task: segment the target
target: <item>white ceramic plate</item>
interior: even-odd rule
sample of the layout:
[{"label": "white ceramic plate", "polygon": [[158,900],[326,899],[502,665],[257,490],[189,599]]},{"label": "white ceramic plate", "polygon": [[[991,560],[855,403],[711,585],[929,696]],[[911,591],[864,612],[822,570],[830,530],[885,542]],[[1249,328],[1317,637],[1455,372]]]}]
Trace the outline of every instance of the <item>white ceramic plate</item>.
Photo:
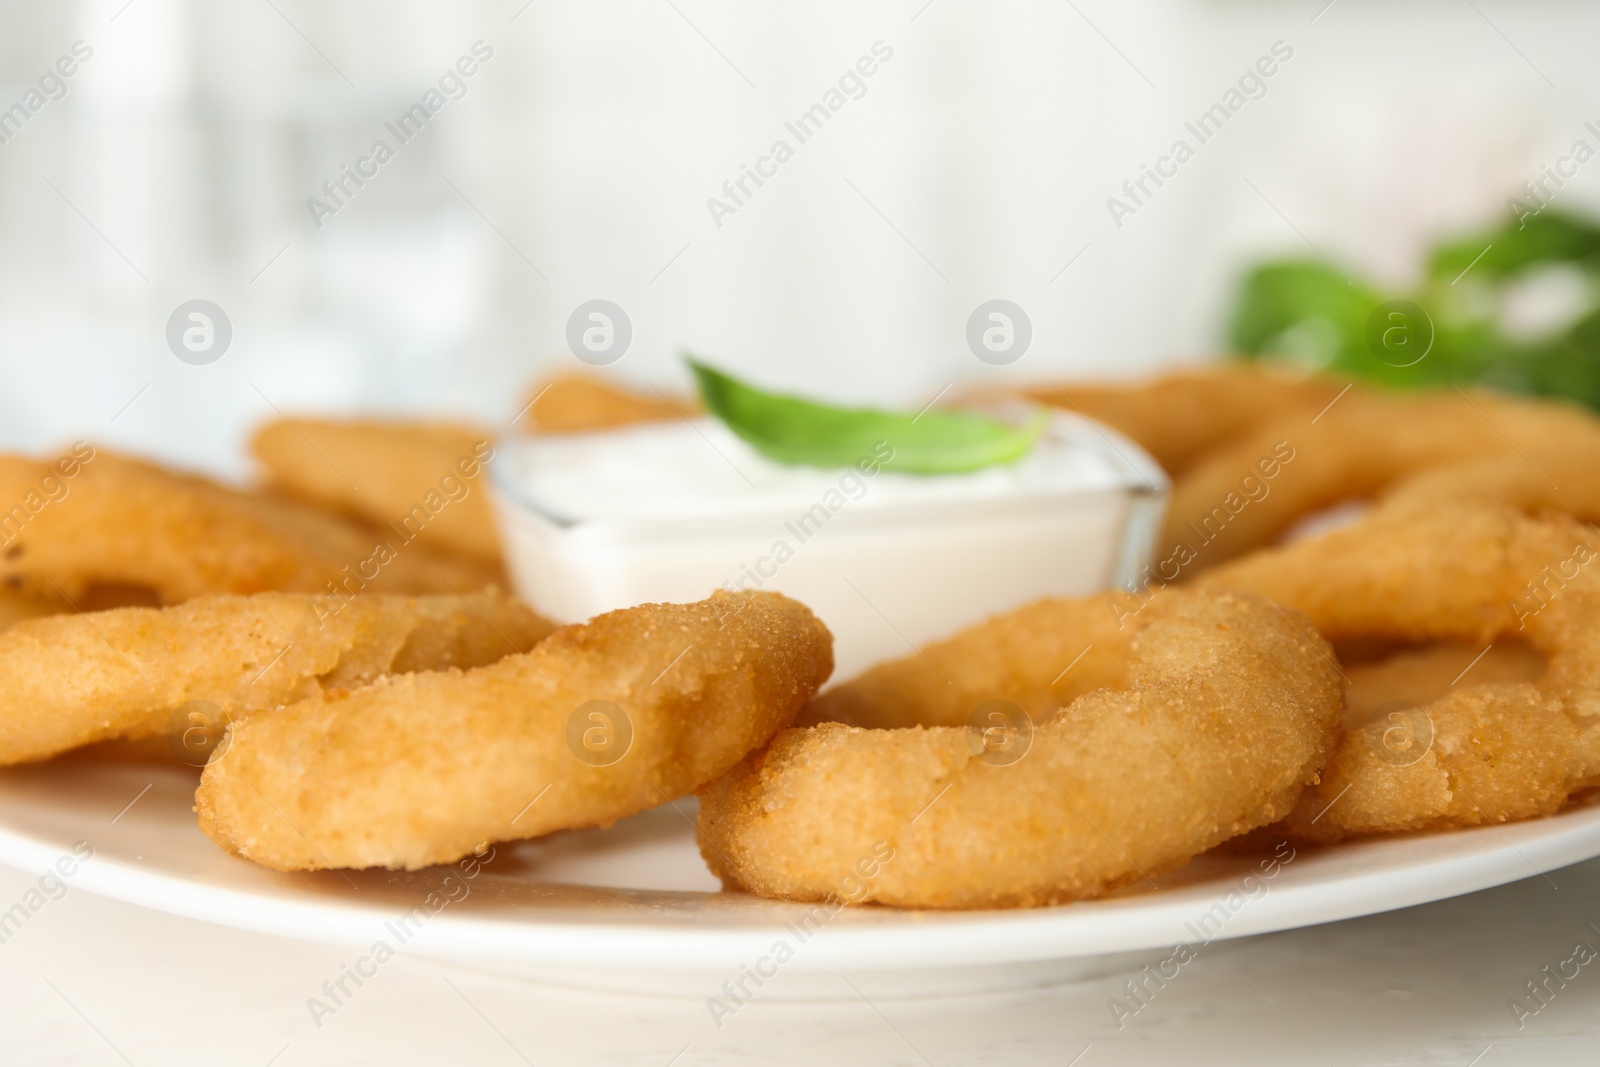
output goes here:
[{"label": "white ceramic plate", "polygon": [[962,992],[1060,980],[1162,961],[1175,946],[1304,926],[1422,903],[1509,882],[1600,855],[1600,804],[1581,805],[1555,818],[1444,834],[1371,839],[1298,854],[1263,873],[1263,857],[1208,856],[1148,887],[1094,902],[1038,910],[944,913],[797,905],[720,892],[694,849],[692,800],[642,814],[605,831],[587,831],[499,847],[490,863],[411,872],[276,873],[224,854],[199,832],[191,808],[195,774],[160,764],[66,762],[0,771],[0,863],[41,874],[83,840],[95,853],[66,880],[77,888],[183,916],[285,936],[349,944],[351,968],[369,969],[376,944],[473,967],[564,984],[727,999],[734,982],[761,997],[886,996]]}]

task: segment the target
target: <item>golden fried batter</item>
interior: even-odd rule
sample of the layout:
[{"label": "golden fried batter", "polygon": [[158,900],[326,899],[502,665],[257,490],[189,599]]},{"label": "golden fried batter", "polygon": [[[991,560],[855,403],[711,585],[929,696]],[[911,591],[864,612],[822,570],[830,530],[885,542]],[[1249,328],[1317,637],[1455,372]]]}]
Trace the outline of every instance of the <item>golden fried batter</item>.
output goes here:
[{"label": "golden fried batter", "polygon": [[[1273,542],[1301,518],[1344,501],[1377,497],[1399,481],[1429,469],[1475,459],[1563,452],[1589,459],[1589,471],[1600,458],[1600,419],[1567,403],[1454,391],[1399,395],[1351,391],[1315,418],[1300,410],[1209,453],[1175,483],[1157,552],[1159,558],[1169,558],[1177,549],[1187,574]],[[1280,468],[1270,480],[1258,476],[1259,464],[1273,461]]]},{"label": "golden fried batter", "polygon": [[[1600,553],[1595,531],[1562,515],[1533,520],[1511,509],[1468,505],[1441,505],[1430,511],[1380,510],[1346,529],[1251,556],[1202,575],[1197,585],[1259,592],[1277,603],[1303,610],[1332,641],[1452,641],[1483,648],[1496,641],[1519,640],[1548,661],[1544,668],[1526,652],[1511,654],[1521,661],[1460,674],[1434,694],[1409,684],[1375,707],[1370,720],[1349,730],[1317,789],[1308,791],[1282,830],[1308,840],[1331,840],[1354,833],[1436,829],[1526,818],[1557,812],[1573,794],[1600,783]],[[1351,692],[1368,705],[1375,700],[1371,678],[1351,678]]]},{"label": "golden fried batter", "polygon": [[1509,506],[1532,516],[1556,510],[1588,522],[1600,521],[1600,479],[1595,478],[1600,466],[1600,444],[1558,440],[1526,444],[1520,453],[1465,461],[1429,469],[1395,484],[1378,505],[1386,510],[1425,511],[1443,504],[1466,503]]},{"label": "golden fried batter", "polygon": [[719,594],[695,604],[649,604],[604,614],[587,623],[562,627],[525,655],[473,670],[393,675],[367,688],[313,697],[276,713],[234,723],[229,746],[206,767],[196,799],[202,827],[222,848],[281,870],[377,866],[412,869],[459,858],[485,842],[536,836],[561,829],[600,826],[683,795],[722,773],[792,719],[832,670],[831,635],[806,607],[774,593]]},{"label": "golden fried batter", "polygon": [[[877,730],[832,723],[781,732],[770,745],[701,790],[701,854],[728,887],[802,901],[835,897],[913,907],[956,908],[1035,906],[1091,897],[1177,867],[1218,843],[1282,817],[1333,750],[1341,708],[1339,680],[1327,642],[1257,598],[1172,591],[1132,621],[1124,688],[1092,690],[1032,728],[1031,746],[997,761],[966,727],[940,726]],[[1019,694],[1037,691],[1031,664],[1023,670]],[[1095,632],[1092,625],[1059,646],[1070,647]],[[957,641],[978,644],[971,631]],[[935,709],[948,722],[950,708]]]},{"label": "golden fried batter", "polygon": [[[494,567],[502,566],[502,547],[480,472],[493,455],[491,432],[459,423],[359,419],[339,420],[300,417],[272,422],[257,430],[251,448],[266,470],[270,485],[278,492],[346,513],[373,525],[390,540],[397,534],[441,554],[460,553]],[[623,389],[593,374],[563,374],[535,388],[524,411],[527,424],[539,433],[585,432],[697,414],[699,405],[691,398]]]},{"label": "golden fried batter", "polygon": [[492,591],[468,597],[361,597],[350,600],[277,593],[199,598],[168,608],[128,608],[85,614],[63,614],[20,621],[0,633],[0,765],[40,759],[92,742],[166,732],[174,711],[191,700],[209,701],[227,714],[245,714],[282,705],[322,691],[366,684],[386,672],[483,665],[528,648],[555,628],[519,602]]},{"label": "golden fried batter", "polygon": [[1383,704],[1399,699],[1423,706],[1447,695],[1459,681],[1469,679],[1472,684],[1538,681],[1548,667],[1546,657],[1523,641],[1510,640],[1484,646],[1455,642],[1432,642],[1421,646],[1403,648],[1377,658],[1353,663],[1344,650],[1336,646],[1345,678],[1346,728],[1353,729],[1366,725]]},{"label": "golden fried batter", "polygon": [[1344,384],[1320,377],[1307,377],[1260,364],[1224,363],[1197,369],[1178,371],[1130,384],[1083,383],[1030,386],[1024,394],[1039,403],[1066,408],[1110,426],[1138,443],[1174,478],[1184,474],[1210,450],[1302,410],[1307,421],[1338,395]]},{"label": "golden fried batter", "polygon": [[[356,593],[361,591],[416,594],[469,592],[499,581],[499,570],[473,561],[436,555],[393,534],[376,534],[318,509],[280,499],[238,491],[197,476],[181,474],[101,450],[94,453],[65,485],[61,498],[18,516],[0,556],[0,577],[5,587],[37,599],[64,597],[77,604],[96,587],[109,585],[148,590],[159,603],[173,604],[201,595],[271,591]],[[30,501],[54,469],[49,463],[12,455],[0,455],[0,500]]]},{"label": "golden fried batter", "polygon": [[1116,592],[1078,599],[1047,598],[981,622],[948,639],[932,643],[914,655],[879,664],[817,696],[802,714],[799,726],[834,721],[863,727],[963,726],[982,702],[999,697],[1014,702],[1040,723],[1084,693],[1100,688],[1121,688],[1124,684],[1132,628],[1119,625],[1119,618],[1129,611],[1130,598]]},{"label": "golden fried batter", "polygon": [[72,610],[72,606],[63,598],[58,596],[33,596],[9,590],[0,590],[0,630],[20,620],[45,616]]},{"label": "golden fried batter", "polygon": [[498,568],[502,549],[480,473],[493,452],[489,434],[472,427],[443,423],[295,418],[266,424],[254,434],[251,449],[266,469],[270,485],[279,492],[350,514],[394,536],[415,537],[420,545],[437,551],[461,553]]},{"label": "golden fried batter", "polygon": [[566,433],[596,431],[640,423],[690,417],[700,412],[700,405],[695,399],[660,392],[626,389],[594,374],[569,373],[559,375],[534,388],[529,396],[526,419],[537,433]]}]

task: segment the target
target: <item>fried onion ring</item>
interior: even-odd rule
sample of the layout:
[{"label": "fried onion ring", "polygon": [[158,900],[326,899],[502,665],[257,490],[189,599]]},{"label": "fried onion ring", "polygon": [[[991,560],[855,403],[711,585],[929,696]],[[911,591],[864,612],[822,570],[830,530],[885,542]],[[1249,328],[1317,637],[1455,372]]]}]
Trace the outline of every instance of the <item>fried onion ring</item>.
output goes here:
[{"label": "fried onion ring", "polygon": [[1558,514],[1535,520],[1507,508],[1443,504],[1427,512],[1379,510],[1350,527],[1275,550],[1264,551],[1200,576],[1199,586],[1251,591],[1305,612],[1319,630],[1335,642],[1356,640],[1492,642],[1519,638],[1548,660],[1538,680],[1477,680],[1467,671],[1434,701],[1379,706],[1377,718],[1348,730],[1321,783],[1305,795],[1283,827],[1291,836],[1323,842],[1352,834],[1450,828],[1554,814],[1577,792],[1600,783],[1600,594],[1600,540],[1591,528]]},{"label": "fried onion ring", "polygon": [[[77,605],[98,586],[111,585],[149,590],[158,603],[173,604],[207,594],[248,594],[262,591],[433,594],[468,592],[502,581],[498,570],[476,562],[432,554],[392,533],[373,533],[326,512],[290,501],[234,490],[198,476],[183,474],[100,450],[65,485],[62,498],[23,515],[0,558],[0,577],[5,587],[42,600],[63,597]],[[0,455],[0,500],[24,501],[54,469],[50,464],[14,455]]]},{"label": "fried onion ring", "polygon": [[0,631],[21,620],[47,616],[72,610],[72,606],[64,598],[32,596],[8,590],[0,589]]},{"label": "fried onion ring", "polygon": [[501,566],[501,549],[493,517],[479,478],[484,463],[493,453],[488,434],[469,426],[441,423],[297,418],[265,424],[252,437],[251,450],[266,470],[269,483],[275,491],[358,517],[382,529],[390,524],[416,535],[421,545],[437,551],[462,553],[495,567]]},{"label": "fried onion ring", "polygon": [[384,673],[482,665],[527,649],[555,628],[518,601],[493,591],[467,597],[362,597],[351,600],[278,593],[198,598],[170,608],[127,608],[87,614],[63,614],[17,622],[0,634],[0,765],[42,759],[79,746],[116,737],[136,738],[167,732],[175,710],[192,701],[207,701],[227,715],[243,715],[295,701],[325,690],[367,684]]},{"label": "fried onion ring", "polygon": [[666,394],[658,390],[646,391],[629,389],[593,374],[569,373],[556,376],[533,390],[527,403],[527,420],[537,433],[567,433],[596,431],[641,423],[689,417],[699,413],[700,405],[692,398]]},{"label": "fried onion ring", "polygon": [[[600,826],[683,795],[719,775],[790,722],[832,669],[831,634],[804,605],[772,593],[720,594],[695,604],[653,604],[616,611],[556,631],[528,653],[472,670],[395,675],[353,692],[317,696],[277,712],[234,723],[226,752],[208,763],[196,798],[201,828],[223,848],[278,870],[376,866],[412,869],[459,858],[488,841],[533,837],[562,829]],[[590,757],[591,731],[600,731]]]},{"label": "fried onion ring", "polygon": [[1029,386],[1024,394],[1038,403],[1067,408],[1116,429],[1143,447],[1171,476],[1178,477],[1193,467],[1208,451],[1285,417],[1290,411],[1305,410],[1307,420],[1336,397],[1343,385],[1326,378],[1292,375],[1272,367],[1256,364],[1229,363],[1176,372],[1132,384],[1079,383]]},{"label": "fried onion ring", "polygon": [[983,621],[947,639],[927,645],[916,654],[876,665],[817,696],[800,716],[799,726],[829,721],[880,729],[919,726],[964,726],[980,703],[996,698],[1014,702],[1035,721],[1044,721],[1082,694],[1098,688],[1124,688],[1131,628],[1118,625],[1119,618],[1139,608],[1138,602],[1125,594],[1110,593],[1077,599],[1047,598]]},{"label": "fried onion ring", "polygon": [[[496,568],[502,565],[502,550],[489,502],[477,481],[481,466],[491,458],[490,432],[460,423],[298,417],[265,424],[253,437],[251,446],[275,491],[356,517],[381,529],[414,526],[421,545],[441,553],[458,552]],[[562,374],[533,389],[521,417],[538,433],[586,432],[697,414],[699,405],[690,398],[621,388],[593,374]]]},{"label": "fried onion ring", "polygon": [[1474,460],[1429,469],[1396,484],[1378,503],[1385,510],[1425,511],[1441,505],[1459,503],[1508,506],[1531,516],[1551,511],[1563,512],[1586,522],[1600,521],[1600,483],[1594,476],[1600,465],[1600,448],[1571,448],[1529,447],[1524,453]]},{"label": "fried onion ring", "polygon": [[[1179,548],[1188,574],[1270,543],[1304,517],[1347,500],[1372,498],[1422,471],[1467,460],[1517,456],[1530,450],[1600,458],[1600,419],[1572,405],[1550,401],[1454,392],[1402,395],[1351,392],[1313,419],[1302,410],[1210,453],[1174,485],[1159,547],[1168,558]],[[1258,464],[1271,457],[1284,461],[1280,472],[1268,481],[1257,476]]]},{"label": "fried onion ring", "polygon": [[[1183,865],[1191,856],[1286,814],[1333,749],[1342,705],[1332,650],[1321,638],[1255,598],[1173,591],[1139,617],[1129,644],[1125,689],[1089,691],[1031,730],[1031,745],[1015,761],[992,762],[967,728],[943,726],[874,730],[834,723],[784,731],[765,749],[701,791],[701,854],[729,888],[796,900],[835,898],[926,908],[1037,906],[1091,897]],[[1032,677],[1023,679],[1019,691],[1035,691]]]}]

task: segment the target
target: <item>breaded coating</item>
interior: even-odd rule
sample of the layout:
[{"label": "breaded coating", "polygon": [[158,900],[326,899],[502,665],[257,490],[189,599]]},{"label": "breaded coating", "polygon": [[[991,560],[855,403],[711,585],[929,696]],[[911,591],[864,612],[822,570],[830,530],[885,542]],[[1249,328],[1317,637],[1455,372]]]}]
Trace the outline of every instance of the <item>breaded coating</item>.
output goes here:
[{"label": "breaded coating", "polygon": [[226,850],[280,870],[350,867],[416,868],[454,860],[487,842],[539,836],[557,830],[599,826],[682,796],[716,777],[791,721],[832,670],[832,637],[805,606],[773,593],[719,594],[694,604],[652,604],[606,613],[584,624],[562,627],[527,654],[468,671],[426,672],[388,678],[348,693],[323,693],[278,712],[234,723],[226,750],[207,764],[196,799],[201,828]]},{"label": "breaded coating", "polygon": [[617,385],[597,374],[583,373],[564,373],[536,386],[528,394],[525,419],[536,433],[567,433],[596,431],[641,423],[691,417],[701,412],[697,399],[651,390],[636,390]]},{"label": "breaded coating", "polygon": [[[1419,732],[1407,720],[1380,715],[1347,735],[1317,788],[1308,791],[1287,819],[1276,828],[1280,836],[1321,844],[1357,834],[1431,830],[1505,822],[1556,814],[1574,793],[1593,782],[1592,742],[1564,711],[1561,701],[1546,696],[1537,685],[1479,685],[1465,686],[1424,707],[1428,728]],[[1401,745],[1428,746],[1415,762],[1410,762]],[[1398,749],[1401,759],[1388,755]]]},{"label": "breaded coating", "polygon": [[60,596],[33,596],[0,588],[0,630],[18,621],[71,611],[73,606]]},{"label": "breaded coating", "polygon": [[1301,518],[1344,501],[1376,498],[1401,481],[1427,470],[1470,460],[1559,453],[1588,458],[1589,470],[1600,460],[1600,418],[1569,403],[1460,391],[1408,394],[1371,393],[1352,390],[1313,420],[1300,410],[1209,453],[1175,483],[1156,553],[1158,559],[1178,555],[1188,575],[1274,541]]},{"label": "breaded coating", "polygon": [[[389,532],[373,532],[321,510],[279,498],[239,491],[198,476],[182,474],[99,450],[67,481],[63,496],[19,517],[0,556],[0,579],[5,587],[34,598],[65,597],[75,603],[104,585],[147,589],[158,603],[173,604],[203,595],[273,591],[312,593],[467,593],[501,581],[499,570],[471,560],[436,555]],[[0,500],[27,501],[54,469],[50,462],[0,454]]]},{"label": "breaded coating", "polygon": [[494,454],[489,434],[474,427],[445,423],[297,418],[269,423],[257,430],[251,441],[252,452],[265,468],[269,484],[278,492],[354,516],[380,529],[415,537],[419,545],[438,551],[462,553],[495,567],[502,565],[501,545],[481,476],[485,462]]},{"label": "breaded coating", "polygon": [[1485,646],[1460,642],[1433,642],[1417,647],[1404,647],[1378,658],[1353,663],[1337,645],[1345,680],[1346,728],[1364,727],[1383,704],[1399,699],[1424,706],[1447,695],[1458,682],[1470,676],[1472,684],[1523,682],[1536,682],[1548,668],[1545,656],[1524,642],[1513,640]]},{"label": "breaded coating", "polygon": [[1337,396],[1345,384],[1325,377],[1294,374],[1279,368],[1260,364],[1224,363],[1174,372],[1128,384],[1076,383],[1033,385],[1024,394],[1039,403],[1066,408],[1112,427],[1139,444],[1173,477],[1181,476],[1211,450],[1302,410],[1307,421]]},{"label": "breaded coating", "polygon": [[874,730],[833,723],[781,732],[769,746],[701,790],[701,854],[729,888],[796,900],[842,899],[931,909],[1038,906],[1095,896],[1180,866],[1200,851],[1282,817],[1333,751],[1341,709],[1339,681],[1330,647],[1308,627],[1255,598],[1205,592],[1172,592],[1131,621],[1125,688],[1088,691],[1032,730],[1031,744],[1018,756],[995,759],[975,729],[945,726]]},{"label": "breaded coating", "polygon": [[1394,485],[1378,504],[1386,510],[1424,511],[1446,504],[1476,504],[1508,506],[1531,516],[1560,511],[1586,522],[1600,521],[1600,479],[1595,478],[1600,466],[1600,447],[1584,447],[1579,442],[1536,442],[1523,447],[1522,453],[1473,460],[1427,469]]},{"label": "breaded coating", "polygon": [[364,685],[389,672],[481,665],[530,648],[555,627],[518,601],[489,590],[466,598],[364,596],[349,600],[280,593],[199,598],[168,608],[128,608],[83,614],[63,614],[21,621],[0,633],[0,765],[42,759],[93,741],[165,733],[175,710],[192,700],[208,701],[229,715],[244,715],[299,700],[327,689]]},{"label": "breaded coating", "polygon": [[[443,554],[460,553],[494,567],[502,566],[502,549],[481,473],[493,456],[492,433],[480,427],[446,422],[295,417],[266,424],[252,438],[251,449],[266,471],[269,484],[278,492],[359,518],[380,530],[416,538],[419,545]],[[700,406],[691,398],[621,388],[594,374],[562,374],[536,387],[529,396],[523,421],[537,433],[587,432],[696,414]]]},{"label": "breaded coating", "polygon": [[877,665],[817,696],[801,715],[798,726],[833,721],[862,727],[964,726],[978,706],[990,699],[1006,699],[1041,723],[1082,694],[1100,688],[1123,688],[1132,628],[1118,622],[1138,604],[1131,597],[1115,592],[1084,598],[1048,598],[980,622],[950,638],[930,644],[911,655]]},{"label": "breaded coating", "polygon": [[[1556,812],[1576,793],[1600,784],[1600,580],[1600,541],[1592,527],[1555,514],[1536,520],[1509,508],[1459,504],[1422,511],[1381,509],[1348,528],[1251,556],[1200,576],[1198,586],[1253,591],[1304,612],[1331,640],[1456,641],[1484,647],[1511,639],[1524,643],[1548,665],[1515,652],[1520,661],[1483,671],[1471,663],[1433,697],[1409,684],[1373,709],[1371,719],[1348,730],[1322,782],[1304,797],[1281,831],[1306,840],[1327,841],[1351,834],[1441,828],[1503,822]],[[1361,700],[1370,706],[1377,698],[1368,678]]]}]

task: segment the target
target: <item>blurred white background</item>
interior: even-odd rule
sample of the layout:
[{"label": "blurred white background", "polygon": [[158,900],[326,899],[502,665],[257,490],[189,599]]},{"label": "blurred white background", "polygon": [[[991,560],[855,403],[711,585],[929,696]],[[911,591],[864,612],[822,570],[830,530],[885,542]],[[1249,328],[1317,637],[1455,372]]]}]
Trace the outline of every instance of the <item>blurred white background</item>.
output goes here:
[{"label": "blurred white background", "polygon": [[[953,382],[1054,377],[1122,377],[1212,354],[1237,272],[1262,254],[1319,254],[1403,282],[1429,237],[1506,216],[1506,198],[1600,119],[1599,72],[1589,56],[1600,8],[1555,0],[1061,0],[742,3],[701,0],[418,2],[275,0],[0,0],[0,110],[22,102],[78,40],[93,50],[55,99],[0,131],[0,445],[40,449],[75,434],[225,472],[243,473],[243,434],[275,409],[459,414],[507,420],[535,375],[582,366],[566,349],[566,319],[581,302],[602,297],[623,306],[634,326],[631,348],[606,374],[684,389],[684,348],[765,383],[848,399],[915,403]],[[1138,212],[1115,225],[1105,201],[1156,159],[1280,40],[1294,55]],[[1016,364],[991,368],[968,351],[963,330],[974,307],[994,297],[1017,302],[1033,321],[1033,345]],[[207,367],[179,362],[164,339],[172,309],[195,297],[219,303],[233,322],[232,348]],[[893,53],[807,144],[784,130],[879,42]],[[493,53],[408,144],[386,129],[479,42]],[[306,203],[381,138],[397,152],[319,228]],[[718,226],[706,204],[781,137],[796,154]],[[1594,201],[1595,176],[1585,170],[1561,192],[1563,207]]]}]

